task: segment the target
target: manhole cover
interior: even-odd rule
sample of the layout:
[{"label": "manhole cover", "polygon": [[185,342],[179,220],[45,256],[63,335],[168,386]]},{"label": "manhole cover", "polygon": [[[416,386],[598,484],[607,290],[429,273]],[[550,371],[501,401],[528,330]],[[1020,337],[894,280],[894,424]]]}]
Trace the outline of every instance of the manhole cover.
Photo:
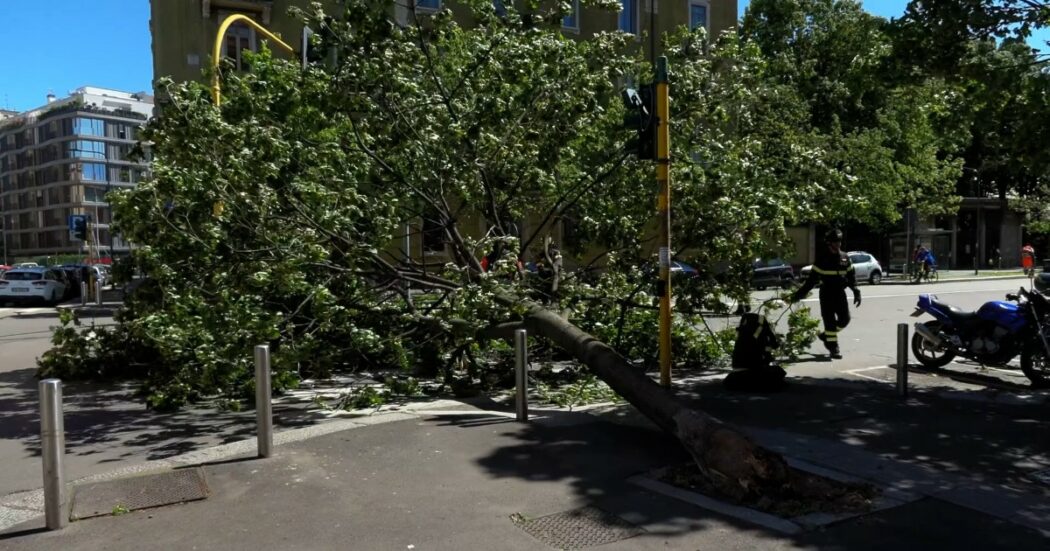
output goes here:
[{"label": "manhole cover", "polygon": [[526,519],[519,516],[514,516],[514,522],[526,532],[550,546],[559,549],[576,549],[601,545],[633,537],[643,532],[640,528],[598,508],[586,507],[533,519]]},{"label": "manhole cover", "polygon": [[75,520],[204,499],[208,496],[209,492],[202,468],[182,469],[151,475],[120,479],[75,487],[72,504],[71,519]]}]

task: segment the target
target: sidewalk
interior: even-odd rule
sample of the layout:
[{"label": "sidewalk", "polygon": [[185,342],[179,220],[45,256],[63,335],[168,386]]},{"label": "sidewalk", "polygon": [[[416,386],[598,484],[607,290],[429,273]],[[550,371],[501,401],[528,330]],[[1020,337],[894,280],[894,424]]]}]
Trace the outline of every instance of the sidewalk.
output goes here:
[{"label": "sidewalk", "polygon": [[[975,274],[973,270],[940,270],[938,276],[938,281],[923,282],[923,284],[934,284],[940,282],[957,282],[991,280],[1020,279],[1027,279],[1022,270],[1019,268],[1015,270],[980,270]],[[898,273],[894,274],[888,275],[882,280],[882,284],[887,285],[894,285],[913,284],[911,280]]]},{"label": "sidewalk", "polygon": [[689,461],[676,441],[654,429],[628,406],[596,408],[589,412],[538,412],[528,425],[515,422],[511,413],[458,405],[373,418],[373,423],[286,443],[280,432],[276,457],[252,460],[253,440],[230,447],[225,459],[193,457],[181,464],[210,461],[203,466],[211,497],[202,501],[74,522],[60,532],[41,532],[42,518],[26,522],[0,535],[0,549],[356,549],[550,549],[516,525],[511,517],[534,519],[587,506],[599,508],[634,526],[636,536],[604,545],[601,549],[883,549],[887,548],[1044,549],[1050,532],[1050,489],[1031,478],[1033,472],[1050,467],[1050,414],[1047,409],[944,400],[928,391],[902,402],[886,386],[794,379],[789,391],[772,395],[727,394],[714,381],[680,389],[687,400],[703,400],[704,409],[745,427],[760,443],[796,459],[913,494],[913,502],[791,536],[640,488],[627,479],[657,467]]},{"label": "sidewalk", "polygon": [[124,296],[124,289],[114,286],[102,289],[102,300],[100,305],[92,296],[82,302],[81,296],[57,306],[58,309],[68,309],[78,313],[82,317],[106,317],[111,316],[123,306]]}]

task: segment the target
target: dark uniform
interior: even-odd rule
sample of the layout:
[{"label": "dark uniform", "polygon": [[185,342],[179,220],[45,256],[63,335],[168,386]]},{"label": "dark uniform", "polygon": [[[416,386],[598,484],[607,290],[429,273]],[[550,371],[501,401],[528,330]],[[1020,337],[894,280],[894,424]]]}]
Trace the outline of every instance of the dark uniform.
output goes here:
[{"label": "dark uniform", "polygon": [[[856,285],[855,272],[847,254],[841,251],[834,252],[828,247],[819,254],[806,281],[792,296],[792,301],[796,302],[806,296],[817,283],[821,284],[819,292],[819,301],[824,330],[820,337],[832,356],[839,356],[838,335],[850,322],[849,305],[844,291],[847,287],[853,290],[855,305],[860,305],[860,292]],[[829,240],[833,237],[829,233]]]}]

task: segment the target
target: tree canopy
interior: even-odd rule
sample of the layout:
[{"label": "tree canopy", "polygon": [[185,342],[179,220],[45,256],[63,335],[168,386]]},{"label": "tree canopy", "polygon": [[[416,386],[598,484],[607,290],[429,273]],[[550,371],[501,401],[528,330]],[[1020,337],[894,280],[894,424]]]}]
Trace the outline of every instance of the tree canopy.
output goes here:
[{"label": "tree canopy", "polygon": [[[342,13],[298,12],[314,30],[315,60],[306,68],[262,50],[244,74],[222,69],[223,104],[215,107],[202,83],[161,83],[170,101],[143,134],[152,149],[153,175],[135,189],[112,194],[117,230],[137,246],[133,260],[148,278],[121,315],[119,327],[89,345],[58,347],[42,361],[42,372],[71,371],[94,376],[117,369],[147,379],[151,405],[169,407],[200,397],[250,395],[250,347],[271,342],[279,389],[299,378],[341,369],[423,367],[464,378],[502,334],[500,328],[523,318],[527,301],[540,301],[644,366],[656,356],[651,270],[655,189],[651,164],[625,154],[621,86],[651,79],[652,68],[636,53],[633,39],[617,31],[575,41],[560,34],[561,6],[497,13],[489,1],[470,2],[471,25],[462,25],[446,11],[397,24],[389,0],[353,0]],[[905,205],[936,213],[952,209],[974,117],[957,109],[970,87],[945,75],[901,76],[890,23],[862,12],[857,2],[824,0],[754,1],[739,32],[713,37],[683,28],[662,38],[672,79],[673,239],[676,256],[699,267],[702,276],[677,290],[676,358],[683,363],[710,361],[726,343],[705,330],[700,312],[726,308],[719,297],[747,295],[752,259],[788,249],[787,225],[808,223],[893,224]],[[571,222],[574,243],[563,243],[567,272],[554,279],[522,269],[526,262],[549,255],[545,244]],[[439,265],[400,250],[406,233],[414,241],[439,235],[447,253]],[[492,253],[494,269],[482,270],[481,259]]]}]

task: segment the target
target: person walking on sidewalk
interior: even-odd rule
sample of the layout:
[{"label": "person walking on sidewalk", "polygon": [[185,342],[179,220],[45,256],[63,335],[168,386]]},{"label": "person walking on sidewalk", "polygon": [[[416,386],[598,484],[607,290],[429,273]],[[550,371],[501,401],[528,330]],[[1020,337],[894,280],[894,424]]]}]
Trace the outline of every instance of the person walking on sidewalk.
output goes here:
[{"label": "person walking on sidewalk", "polygon": [[848,324],[850,320],[849,305],[844,292],[847,287],[852,290],[855,307],[859,307],[861,303],[861,294],[856,284],[855,271],[847,255],[841,250],[842,232],[836,228],[827,232],[825,236],[825,248],[819,252],[807,279],[801,287],[790,296],[791,302],[797,302],[804,298],[816,284],[820,282],[819,301],[824,330],[818,337],[824,344],[832,358],[842,358],[838,341],[838,335]]},{"label": "person walking on sidewalk", "polygon": [[1028,276],[1034,273],[1035,257],[1035,250],[1030,244],[1026,244],[1021,251],[1023,272],[1027,276]]}]

